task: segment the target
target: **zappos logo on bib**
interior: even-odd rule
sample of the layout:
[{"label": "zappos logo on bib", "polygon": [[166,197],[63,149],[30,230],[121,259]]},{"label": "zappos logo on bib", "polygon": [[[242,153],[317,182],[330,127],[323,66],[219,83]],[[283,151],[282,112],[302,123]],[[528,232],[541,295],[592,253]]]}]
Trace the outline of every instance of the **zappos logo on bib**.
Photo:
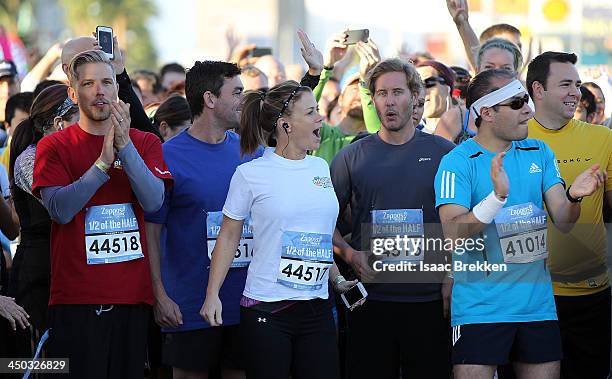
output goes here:
[{"label": "zappos logo on bib", "polygon": [[512,207],[508,209],[509,214],[511,217],[522,216],[529,216],[533,215],[533,206],[534,205],[530,204],[528,206],[522,207]]},{"label": "zappos logo on bib", "polygon": [[332,182],[330,177],[318,177],[318,176],[313,178],[313,184],[318,187],[327,188],[331,188],[333,187]]}]

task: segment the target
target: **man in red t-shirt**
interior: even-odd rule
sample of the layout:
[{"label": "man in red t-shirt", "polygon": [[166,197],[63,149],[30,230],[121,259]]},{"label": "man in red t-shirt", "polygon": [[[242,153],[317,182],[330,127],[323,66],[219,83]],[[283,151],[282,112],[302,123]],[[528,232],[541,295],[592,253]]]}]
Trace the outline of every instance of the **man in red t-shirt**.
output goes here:
[{"label": "man in red t-shirt", "polygon": [[47,357],[68,357],[70,361],[70,376],[79,378],[142,377],[150,306],[153,300],[144,229],[144,212],[156,211],[164,203],[164,183],[171,185],[172,178],[163,160],[160,141],[155,135],[130,128],[129,106],[117,99],[118,88],[113,67],[102,51],[87,51],[75,56],[69,67],[69,97],[80,107],[80,122],[65,129],[45,137],[38,143],[34,171],[33,193],[41,198],[53,221],[51,235],[51,288],[49,310]]}]

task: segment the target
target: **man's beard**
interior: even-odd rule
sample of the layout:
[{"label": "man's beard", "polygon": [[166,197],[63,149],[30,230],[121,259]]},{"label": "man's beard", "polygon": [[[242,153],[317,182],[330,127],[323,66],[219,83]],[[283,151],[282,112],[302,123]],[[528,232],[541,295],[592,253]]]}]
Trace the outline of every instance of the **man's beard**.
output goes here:
[{"label": "man's beard", "polygon": [[220,123],[225,129],[226,130],[238,130],[240,126],[240,117],[236,115],[234,111],[229,111],[232,113],[227,113],[223,115],[222,122]]},{"label": "man's beard", "polygon": [[109,111],[105,111],[95,112],[89,107],[82,107],[81,109],[83,110],[88,119],[92,120],[93,121],[104,121],[110,118],[111,113],[110,106],[108,110]]},{"label": "man's beard", "polygon": [[405,128],[406,127],[406,123],[398,123],[400,122],[396,123],[393,126],[383,125],[385,128],[386,129],[390,131],[399,131]]}]

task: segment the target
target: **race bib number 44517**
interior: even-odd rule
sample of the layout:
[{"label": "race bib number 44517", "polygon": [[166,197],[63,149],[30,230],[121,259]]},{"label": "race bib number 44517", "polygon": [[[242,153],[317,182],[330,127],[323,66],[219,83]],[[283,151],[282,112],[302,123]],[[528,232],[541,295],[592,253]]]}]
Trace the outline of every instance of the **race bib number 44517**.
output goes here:
[{"label": "race bib number 44517", "polygon": [[[230,268],[245,267],[249,265],[253,256],[253,237],[250,217],[247,217],[244,221],[242,235]],[[212,258],[212,253],[216,244],[216,241],[219,234],[223,218],[223,215],[221,211],[217,211],[213,212],[208,212],[206,224],[207,224],[207,243],[209,260]]]},{"label": "race bib number 44517", "polygon": [[302,232],[289,231],[285,231],[282,236],[281,257],[277,282],[283,285],[293,288],[303,290],[318,290],[326,283],[329,273],[329,269],[333,263],[332,235]]},{"label": "race bib number 44517", "polygon": [[85,245],[87,264],[103,264],[124,262],[144,257],[141,244],[138,222],[131,204],[127,203],[123,204],[113,204],[109,205],[93,206],[87,209],[85,219]]},{"label": "race bib number 44517", "polygon": [[530,202],[523,204],[502,208],[494,219],[499,238],[502,255],[505,263],[528,263],[547,258],[547,248],[546,244],[547,234],[547,217],[545,212],[534,204]]}]

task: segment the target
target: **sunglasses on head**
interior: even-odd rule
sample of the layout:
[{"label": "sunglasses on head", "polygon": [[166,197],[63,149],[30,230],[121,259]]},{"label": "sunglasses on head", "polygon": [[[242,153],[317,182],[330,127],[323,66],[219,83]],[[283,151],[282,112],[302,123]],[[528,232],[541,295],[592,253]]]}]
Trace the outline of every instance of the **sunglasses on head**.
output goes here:
[{"label": "sunglasses on head", "polygon": [[510,103],[502,104],[497,104],[497,106],[509,106],[512,110],[517,110],[521,109],[524,105],[524,104],[529,102],[529,96],[530,95],[526,94],[521,98],[513,98],[511,102]]},{"label": "sunglasses on head", "polygon": [[447,84],[443,77],[434,77],[436,76],[427,78],[423,81],[426,88],[431,88],[435,86],[435,85],[439,83],[440,84],[445,85]]}]

